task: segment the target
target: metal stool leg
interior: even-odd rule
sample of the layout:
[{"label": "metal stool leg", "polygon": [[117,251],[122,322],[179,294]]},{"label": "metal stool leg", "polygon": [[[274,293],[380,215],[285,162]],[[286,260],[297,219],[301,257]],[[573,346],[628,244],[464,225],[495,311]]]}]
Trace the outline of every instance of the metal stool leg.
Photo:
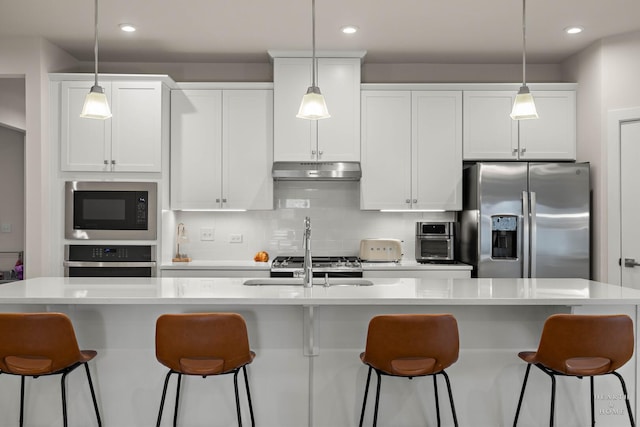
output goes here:
[{"label": "metal stool leg", "polygon": [[255,427],[255,423],[253,410],[250,392],[247,374],[246,366],[247,365],[243,366],[243,370],[245,382],[245,384],[248,400],[250,412],[252,427]]},{"label": "metal stool leg", "polygon": [[449,378],[445,371],[441,372],[445,379],[448,390],[449,398],[455,427],[458,427],[458,422],[453,397],[451,386]]},{"label": "metal stool leg", "polygon": [[163,408],[165,400],[167,388],[170,376],[172,373],[171,369],[167,374],[164,383],[160,406],[157,420],[156,427],[160,427],[163,410]]},{"label": "metal stool leg", "polygon": [[178,372],[178,378],[177,383],[176,394],[175,405],[174,414],[173,427],[177,427],[178,410],[179,404],[179,400],[181,385],[182,374]]},{"label": "metal stool leg", "polygon": [[98,425],[100,427],[102,426],[96,397],[90,373],[89,368],[87,363],[84,363],[85,370],[86,372],[90,390],[94,407],[96,414]]},{"label": "metal stool leg", "polygon": [[377,420],[379,404],[379,400],[381,385],[381,376],[380,372],[376,369],[377,379],[378,379],[376,393],[376,399],[375,403],[374,416],[373,427],[377,427]]},{"label": "metal stool leg", "polygon": [[20,403],[20,408],[19,427],[23,427],[23,423],[24,401],[25,377],[21,375],[21,382]]},{"label": "metal stool leg", "polygon": [[516,427],[520,412],[522,403],[528,378],[530,372],[531,364],[527,364],[527,366],[520,395],[514,420],[513,427]]},{"label": "metal stool leg", "polygon": [[239,398],[239,394],[237,380],[239,369],[236,369],[233,376],[234,382],[235,399],[236,405],[237,414],[238,422],[239,427],[242,427],[242,422],[241,415]]},{"label": "metal stool leg", "polygon": [[625,396],[625,400],[628,413],[631,427],[635,427],[635,424],[630,404],[628,397],[626,385],[621,375],[615,371],[611,373],[616,376],[619,380],[621,384],[623,392]]},{"label": "metal stool leg", "polygon": [[595,427],[595,412],[594,391],[594,378],[592,375],[590,378],[590,398],[591,418],[591,427]]},{"label": "metal stool leg", "polygon": [[63,427],[67,427],[68,423],[67,418],[66,395],[66,393],[65,380],[68,373],[69,372],[64,372],[62,375],[61,380],[61,390],[62,398],[63,420]]},{"label": "metal stool leg", "polygon": [[437,421],[437,426],[440,427],[441,425],[440,410],[439,405],[439,401],[437,383],[437,375],[433,375],[434,392],[436,409]]},{"label": "metal stool leg", "polygon": [[369,367],[368,372],[367,379],[364,392],[364,395],[362,407],[360,420],[359,425],[359,427],[362,427],[366,404],[368,393],[369,388],[372,369],[372,367]]},{"label": "metal stool leg", "polygon": [[553,374],[549,374],[551,378],[552,384],[551,400],[550,417],[550,427],[554,427],[554,416],[555,402],[556,382],[555,377]]}]

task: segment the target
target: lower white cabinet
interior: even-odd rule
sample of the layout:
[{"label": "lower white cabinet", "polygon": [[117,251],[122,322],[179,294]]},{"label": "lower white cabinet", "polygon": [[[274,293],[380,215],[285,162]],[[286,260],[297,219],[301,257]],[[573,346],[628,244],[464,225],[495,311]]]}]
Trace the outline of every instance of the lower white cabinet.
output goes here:
[{"label": "lower white cabinet", "polygon": [[160,273],[161,277],[180,278],[206,277],[219,278],[244,278],[242,277],[251,278],[268,278],[270,274],[269,270],[243,270],[205,269],[207,268],[199,269],[192,268],[176,269],[161,269]]},{"label": "lower white cabinet", "polygon": [[171,208],[175,210],[250,210],[273,209],[273,182],[271,171],[273,160],[273,90],[251,89],[226,90],[190,89],[172,91],[171,108]]},{"label": "lower white cabinet", "polygon": [[382,210],[460,210],[462,206],[462,91],[362,91],[362,148],[361,209]]}]

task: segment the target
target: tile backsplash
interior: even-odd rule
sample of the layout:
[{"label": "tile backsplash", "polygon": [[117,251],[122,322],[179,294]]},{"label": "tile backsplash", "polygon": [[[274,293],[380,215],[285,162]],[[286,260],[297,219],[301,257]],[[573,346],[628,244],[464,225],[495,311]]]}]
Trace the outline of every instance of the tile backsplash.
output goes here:
[{"label": "tile backsplash", "polygon": [[[279,181],[274,183],[274,211],[226,212],[175,212],[175,221],[184,223],[189,237],[188,243],[181,244],[181,251],[186,252],[193,260],[252,260],[255,253],[262,250],[267,251],[271,259],[279,255],[302,255],[303,220],[307,216],[311,217],[312,235],[312,252],[316,255],[358,255],[360,240],[364,238],[393,238],[402,240],[404,259],[414,260],[415,226],[416,221],[432,220],[452,221],[456,219],[455,212],[408,212],[396,213],[360,210],[360,197],[359,182],[311,182]],[[213,241],[200,240],[201,229],[213,229]],[[175,236],[167,236],[166,241],[175,243]],[[231,242],[232,238],[241,242]]]}]

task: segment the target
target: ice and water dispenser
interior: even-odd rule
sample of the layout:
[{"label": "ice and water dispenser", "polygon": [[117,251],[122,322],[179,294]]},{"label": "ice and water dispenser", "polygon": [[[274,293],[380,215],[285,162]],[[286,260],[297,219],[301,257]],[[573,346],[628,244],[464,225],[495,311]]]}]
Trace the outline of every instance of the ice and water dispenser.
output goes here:
[{"label": "ice and water dispenser", "polygon": [[516,259],[517,255],[518,217],[514,215],[497,215],[491,217],[492,230],[491,253],[493,259]]}]

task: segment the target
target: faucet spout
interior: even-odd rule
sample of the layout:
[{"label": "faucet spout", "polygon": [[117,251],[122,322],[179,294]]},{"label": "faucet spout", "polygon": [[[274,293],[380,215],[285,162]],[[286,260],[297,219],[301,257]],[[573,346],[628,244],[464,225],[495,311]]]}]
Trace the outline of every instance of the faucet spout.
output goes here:
[{"label": "faucet spout", "polygon": [[313,274],[311,252],[311,223],[309,217],[305,217],[304,224],[305,228],[303,240],[304,256],[303,266],[304,276],[303,283],[304,287],[312,287],[313,283]]}]

